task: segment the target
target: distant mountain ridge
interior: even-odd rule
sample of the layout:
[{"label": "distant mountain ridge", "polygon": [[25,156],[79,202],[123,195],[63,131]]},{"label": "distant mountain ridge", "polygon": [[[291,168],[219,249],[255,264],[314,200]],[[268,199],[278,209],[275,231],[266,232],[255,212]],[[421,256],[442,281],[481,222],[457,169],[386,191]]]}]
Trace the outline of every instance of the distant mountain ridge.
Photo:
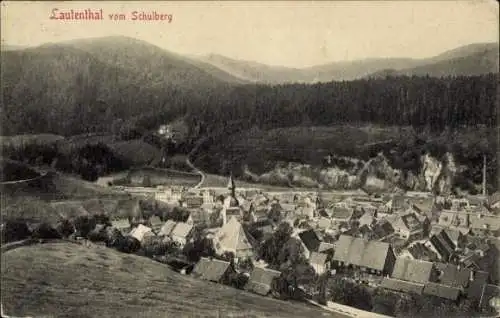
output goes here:
[{"label": "distant mountain ridge", "polygon": [[251,82],[273,84],[296,83],[308,83],[338,81],[346,81],[369,77],[376,77],[390,75],[426,75],[439,77],[443,76],[468,75],[476,75],[494,72],[498,72],[498,43],[476,43],[449,50],[434,57],[422,59],[402,58],[372,58],[361,60],[328,63],[301,69],[276,66],[271,66],[256,62],[232,59],[221,55],[211,54],[198,59],[211,64],[238,78]]},{"label": "distant mountain ridge", "polygon": [[463,75],[467,76],[498,72],[499,66],[499,43],[474,43],[446,51],[433,57],[421,59],[403,58],[369,58],[360,60],[335,62],[304,68],[297,68],[267,65],[258,62],[234,59],[218,54],[211,54],[203,56],[185,56],[168,51],[146,42],[133,38],[121,36],[110,36],[99,38],[81,39],[57,43],[51,43],[29,48],[2,44],[2,51],[7,52],[27,51],[50,47],[73,47],[93,55],[101,62],[127,69],[143,69],[142,73],[151,72],[148,76],[144,75],[145,79],[152,76],[153,84],[163,82],[168,73],[169,84],[196,86],[218,82],[236,84],[258,83],[265,84],[307,83],[338,81],[348,81],[371,77],[400,76],[424,76],[439,77]]}]

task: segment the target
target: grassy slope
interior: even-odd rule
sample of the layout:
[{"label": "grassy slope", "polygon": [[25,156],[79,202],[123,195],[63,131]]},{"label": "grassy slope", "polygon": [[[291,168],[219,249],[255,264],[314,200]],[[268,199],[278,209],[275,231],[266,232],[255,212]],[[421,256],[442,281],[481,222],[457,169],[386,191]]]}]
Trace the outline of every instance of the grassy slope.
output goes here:
[{"label": "grassy slope", "polygon": [[69,243],[51,243],[19,248],[5,253],[2,258],[2,289],[9,292],[2,292],[3,309],[10,315],[52,315],[60,317],[259,317],[343,317],[329,313],[323,313],[318,309],[309,307],[303,304],[286,303],[258,296],[224,286],[201,281],[172,272],[164,265],[145,258],[120,253],[110,249],[100,248],[89,248]]}]

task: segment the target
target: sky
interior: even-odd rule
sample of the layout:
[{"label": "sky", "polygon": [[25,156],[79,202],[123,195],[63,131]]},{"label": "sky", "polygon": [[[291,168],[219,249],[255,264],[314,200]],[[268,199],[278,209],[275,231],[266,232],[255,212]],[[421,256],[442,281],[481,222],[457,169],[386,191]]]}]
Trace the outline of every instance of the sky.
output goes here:
[{"label": "sky", "polygon": [[[494,0],[452,1],[315,1],[261,2],[256,1],[190,2],[96,2],[47,2],[3,1],[1,13],[1,44],[31,46],[80,38],[122,35],[137,38],[156,45],[170,51],[186,55],[218,54],[237,59],[298,68],[338,61],[386,57],[401,57],[422,58],[434,56],[447,50],[472,43],[497,42],[499,37],[499,24],[498,3]],[[61,10],[103,9],[104,21],[72,21],[50,20],[54,8]],[[130,21],[132,11],[155,12],[172,15],[172,21]],[[126,21],[110,21],[108,14],[123,13],[128,17]]]}]

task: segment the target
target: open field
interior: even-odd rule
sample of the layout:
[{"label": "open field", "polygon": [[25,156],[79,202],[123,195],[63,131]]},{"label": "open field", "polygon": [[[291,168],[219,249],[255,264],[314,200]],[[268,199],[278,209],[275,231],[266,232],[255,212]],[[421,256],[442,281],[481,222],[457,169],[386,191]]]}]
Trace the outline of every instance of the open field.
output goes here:
[{"label": "open field", "polygon": [[205,282],[173,272],[164,265],[143,257],[124,254],[105,248],[89,248],[79,245],[60,242],[19,248],[6,252],[2,257],[2,298],[4,310],[7,314],[16,316],[29,315],[36,316],[47,315],[57,317],[292,317],[345,317],[339,314],[328,313],[307,305],[274,300],[224,286]]}]

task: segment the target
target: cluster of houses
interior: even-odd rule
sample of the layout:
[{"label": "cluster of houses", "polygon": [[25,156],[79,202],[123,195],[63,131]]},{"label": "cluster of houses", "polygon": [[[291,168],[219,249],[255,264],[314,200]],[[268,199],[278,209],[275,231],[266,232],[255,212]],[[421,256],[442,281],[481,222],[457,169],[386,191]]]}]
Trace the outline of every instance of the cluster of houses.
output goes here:
[{"label": "cluster of houses", "polygon": [[[280,272],[268,268],[256,259],[256,249],[262,241],[271,236],[280,223],[287,222],[294,228],[293,236],[302,244],[302,252],[319,276],[326,272],[353,278],[361,282],[381,287],[397,292],[410,292],[455,300],[465,297],[481,301],[487,301],[489,288],[498,282],[498,277],[489,272],[490,266],[498,266],[498,262],[491,263],[492,256],[499,258],[490,242],[500,237],[500,197],[497,193],[490,197],[441,198],[427,193],[414,192],[398,193],[386,196],[372,196],[361,191],[352,193],[284,192],[263,192],[257,189],[244,189],[238,192],[231,177],[227,189],[199,189],[191,191],[169,188],[157,190],[154,194],[154,199],[167,204],[174,204],[190,212],[183,222],[169,220],[162,222],[158,218],[135,227],[129,234],[141,242],[149,235],[162,236],[183,245],[190,240],[194,228],[203,224],[203,235],[211,240],[217,254],[231,253],[234,257],[233,263],[216,259],[202,258],[194,268],[193,275],[209,281],[222,282],[236,269],[232,265],[243,259],[251,259],[255,264],[246,288],[263,295],[269,293],[273,277],[279,276]],[[261,233],[257,238],[250,234],[250,228]]]}]

